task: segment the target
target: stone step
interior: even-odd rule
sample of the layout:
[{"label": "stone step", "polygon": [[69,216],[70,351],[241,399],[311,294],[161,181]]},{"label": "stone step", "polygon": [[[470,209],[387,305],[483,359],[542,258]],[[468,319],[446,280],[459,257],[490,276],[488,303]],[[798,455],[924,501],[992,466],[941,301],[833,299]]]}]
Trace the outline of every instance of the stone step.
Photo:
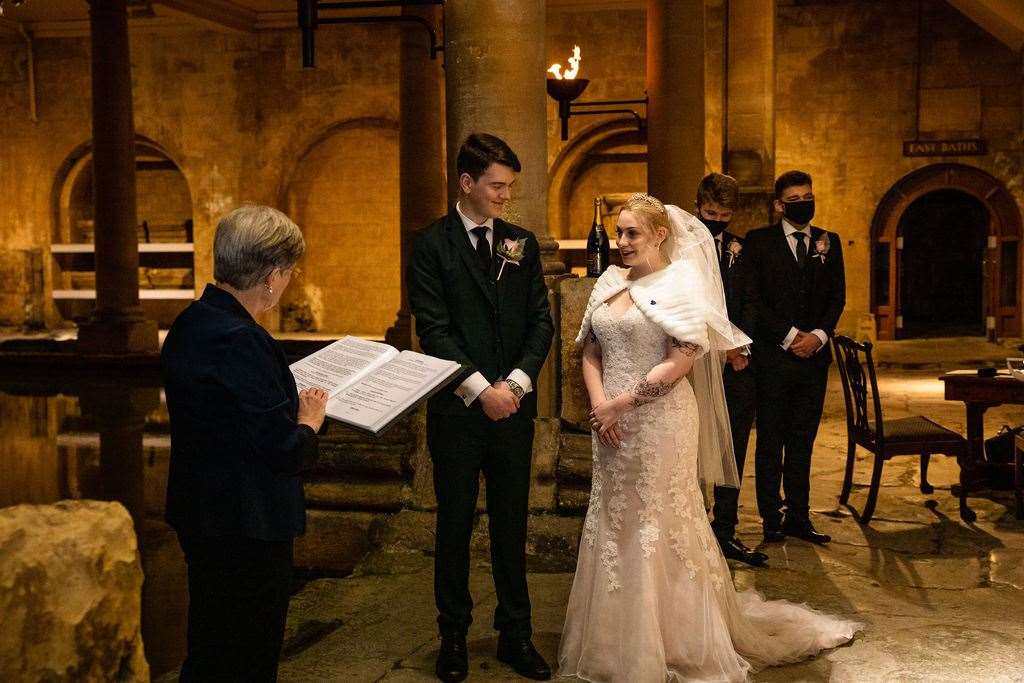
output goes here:
[{"label": "stone step", "polygon": [[314,473],[322,475],[369,475],[387,477],[403,478],[408,470],[408,464],[413,452],[411,447],[403,444],[386,445],[378,444],[343,443],[320,441],[320,456],[314,469]]},{"label": "stone step", "polygon": [[354,511],[397,511],[407,504],[410,494],[408,487],[399,479],[365,480],[352,480],[342,481],[335,479],[324,479],[314,478],[303,483],[308,508]]}]

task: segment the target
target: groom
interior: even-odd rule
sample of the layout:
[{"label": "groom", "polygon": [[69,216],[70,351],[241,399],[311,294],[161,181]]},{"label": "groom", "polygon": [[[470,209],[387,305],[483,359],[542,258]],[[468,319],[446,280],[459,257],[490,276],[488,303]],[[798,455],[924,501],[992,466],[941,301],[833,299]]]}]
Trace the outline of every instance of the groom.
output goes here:
[{"label": "groom", "polygon": [[428,402],[427,441],[434,467],[434,486],[438,504],[435,557],[435,592],[441,641],[435,672],[442,681],[462,681],[468,674],[466,634],[472,620],[472,601],[468,586],[470,560],[469,551],[481,471],[485,478],[493,579],[497,595],[493,626],[500,632],[496,658],[511,665],[519,675],[540,681],[550,678],[550,667],[532,645],[531,609],[526,580],[525,551],[532,446],[537,402],[534,387],[552,341],[553,331],[537,239],[529,231],[499,219],[521,166],[514,152],[498,137],[481,133],[468,136],[457,156],[459,199],[449,214],[423,229],[415,239],[409,274],[409,297],[421,346],[426,353],[461,363],[464,369],[453,383],[458,388],[440,392]]},{"label": "groom", "polygon": [[[755,304],[756,324],[753,335],[757,374],[757,437],[755,453],[757,501],[766,543],[780,542],[788,535],[823,545],[832,539],[816,530],[809,519],[809,482],[812,451],[822,413],[831,356],[828,343],[845,305],[845,278],[840,236],[810,224],[816,210],[811,177],[802,171],[790,171],[777,178],[774,189],[774,207],[783,216],[779,223],[747,233],[744,250],[747,294]],[[779,491],[780,482],[785,492],[785,516]]]}]

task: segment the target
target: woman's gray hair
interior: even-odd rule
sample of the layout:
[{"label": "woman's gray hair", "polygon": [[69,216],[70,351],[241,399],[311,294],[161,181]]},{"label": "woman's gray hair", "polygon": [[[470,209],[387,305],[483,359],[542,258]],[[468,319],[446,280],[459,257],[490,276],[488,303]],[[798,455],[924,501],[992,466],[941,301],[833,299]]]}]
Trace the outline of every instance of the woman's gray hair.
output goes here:
[{"label": "woman's gray hair", "polygon": [[297,225],[283,213],[273,208],[259,205],[244,205],[230,212],[219,221],[214,240],[214,277],[217,282],[225,283],[239,290],[247,290],[257,285],[276,268],[284,270],[293,266],[303,256],[305,249],[304,239]]}]

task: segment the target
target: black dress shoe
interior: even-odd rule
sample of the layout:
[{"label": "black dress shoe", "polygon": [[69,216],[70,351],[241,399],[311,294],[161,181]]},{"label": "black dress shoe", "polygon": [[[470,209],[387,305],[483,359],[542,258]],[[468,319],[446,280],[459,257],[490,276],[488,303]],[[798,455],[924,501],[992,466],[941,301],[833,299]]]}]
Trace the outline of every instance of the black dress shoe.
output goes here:
[{"label": "black dress shoe", "polygon": [[762,541],[766,544],[784,542],[786,535],[780,528],[765,528],[763,533],[764,537]]},{"label": "black dress shoe", "polygon": [[435,672],[438,679],[447,683],[457,683],[464,680],[468,674],[468,654],[465,635],[461,634],[453,634],[446,636],[442,636],[441,644],[436,663]]},{"label": "black dress shoe", "polygon": [[784,535],[797,538],[813,543],[821,545],[827,544],[832,540],[831,536],[817,532],[809,520],[802,520],[798,522],[785,522],[783,526]]},{"label": "black dress shoe", "polygon": [[529,637],[520,638],[500,636],[496,655],[498,660],[511,666],[519,675],[534,680],[549,680],[551,676],[551,670],[548,664],[535,648]]},{"label": "black dress shoe", "polygon": [[728,540],[722,539],[718,539],[723,554],[727,559],[731,559],[739,561],[755,567],[764,565],[769,558],[766,554],[751,549],[745,546],[738,538],[734,537]]}]

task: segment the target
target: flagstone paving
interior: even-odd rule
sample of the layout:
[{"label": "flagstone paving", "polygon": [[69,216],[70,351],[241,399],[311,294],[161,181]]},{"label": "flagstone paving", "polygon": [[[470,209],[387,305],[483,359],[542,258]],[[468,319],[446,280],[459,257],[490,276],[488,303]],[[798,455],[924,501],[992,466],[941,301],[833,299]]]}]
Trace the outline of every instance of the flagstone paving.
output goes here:
[{"label": "flagstone paving", "polygon": [[[812,476],[812,512],[818,529],[834,536],[831,546],[819,547],[795,540],[767,547],[769,567],[756,569],[734,564],[734,582],[738,589],[754,588],[767,596],[803,602],[815,608],[861,619],[868,625],[853,643],[798,664],[768,669],[754,675],[755,682],[830,681],[865,683],[875,681],[1024,681],[1024,522],[1014,519],[1010,492],[984,493],[969,500],[978,517],[976,524],[963,524],[949,488],[959,474],[954,460],[935,455],[928,477],[936,489],[930,497],[920,493],[917,457],[898,458],[886,464],[877,510],[869,527],[859,526],[850,509],[838,505],[846,448],[845,421],[837,377],[833,375],[825,417],[815,452]],[[430,515],[400,512],[394,527],[381,533],[379,547],[351,577],[311,579],[293,598],[279,680],[286,682],[341,681],[429,681],[438,646],[434,624],[431,559],[422,551],[431,545]],[[962,433],[964,425],[963,405],[944,402],[936,368],[905,370],[896,361],[884,371],[881,387],[888,418],[919,411]],[[497,638],[490,624],[495,598],[485,552],[477,553],[472,578],[476,620],[470,631],[471,681],[520,680],[493,657]],[[537,647],[554,663],[571,574],[534,571],[529,576]],[[760,523],[754,502],[753,467],[749,468],[743,485],[740,535],[750,546],[760,542]],[[1024,406],[1004,406],[990,410],[985,425],[990,434],[1003,423],[1024,424]],[[575,545],[579,519],[540,518],[531,523],[545,526],[548,537],[565,528],[565,548]],[[857,459],[856,482],[865,483],[871,470],[867,452],[860,452]],[[867,488],[857,485],[850,499],[854,510],[863,505]],[[474,547],[484,551],[487,539],[482,531]]]}]

